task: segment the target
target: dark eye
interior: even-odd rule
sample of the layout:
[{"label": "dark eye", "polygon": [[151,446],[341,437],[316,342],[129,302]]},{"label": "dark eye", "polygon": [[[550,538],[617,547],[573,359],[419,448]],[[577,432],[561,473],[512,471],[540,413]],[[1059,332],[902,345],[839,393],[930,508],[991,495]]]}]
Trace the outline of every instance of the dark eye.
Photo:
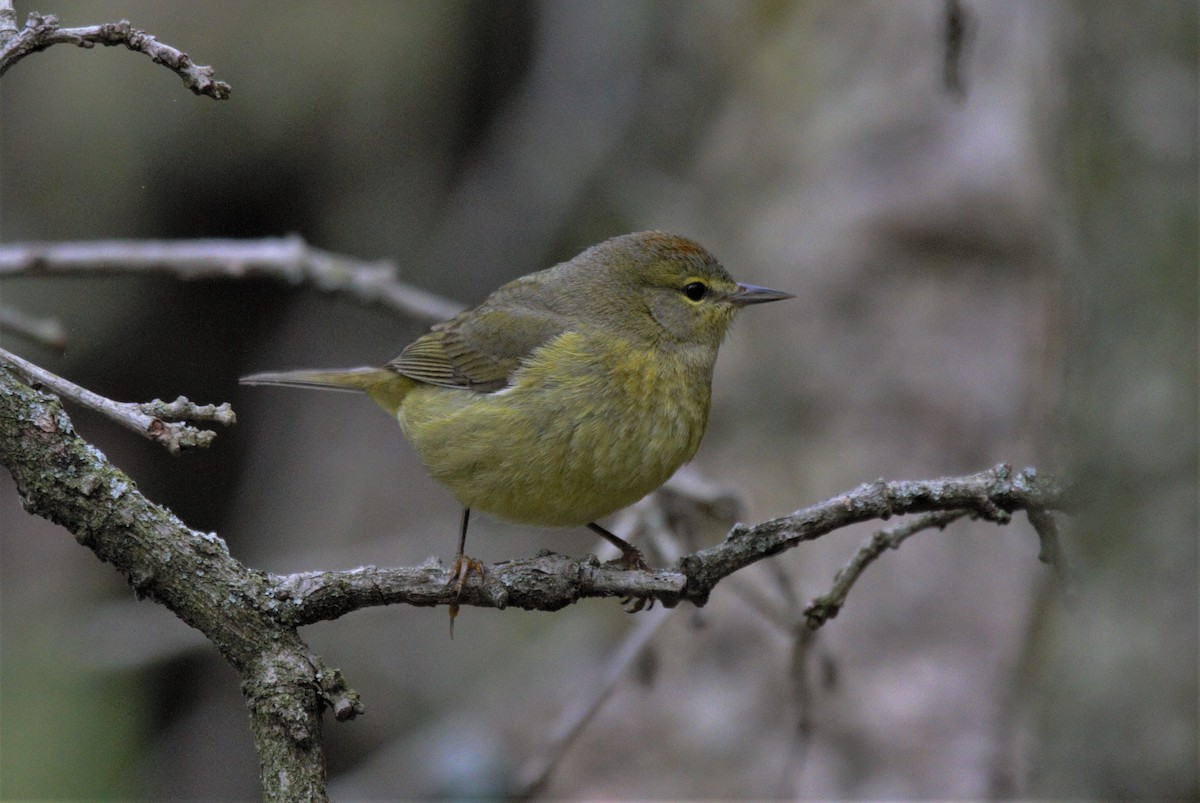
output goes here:
[{"label": "dark eye", "polygon": [[683,287],[683,291],[687,298],[692,301],[697,302],[703,299],[708,293],[708,286],[701,282],[690,282]]}]

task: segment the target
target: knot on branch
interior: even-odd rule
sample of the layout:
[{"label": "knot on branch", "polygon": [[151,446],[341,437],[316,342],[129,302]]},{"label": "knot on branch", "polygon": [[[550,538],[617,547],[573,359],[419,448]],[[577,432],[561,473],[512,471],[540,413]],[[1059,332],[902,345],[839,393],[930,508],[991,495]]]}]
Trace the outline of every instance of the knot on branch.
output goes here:
[{"label": "knot on branch", "polygon": [[322,703],[331,710],[338,721],[346,721],[365,713],[365,708],[358,693],[349,687],[339,669],[327,667],[316,656],[310,656],[309,660],[314,669],[315,679]]},{"label": "knot on branch", "polygon": [[236,423],[236,416],[229,403],[200,405],[192,402],[182,395],[170,403],[157,399],[138,405],[145,414],[169,421],[213,421],[229,427]]}]

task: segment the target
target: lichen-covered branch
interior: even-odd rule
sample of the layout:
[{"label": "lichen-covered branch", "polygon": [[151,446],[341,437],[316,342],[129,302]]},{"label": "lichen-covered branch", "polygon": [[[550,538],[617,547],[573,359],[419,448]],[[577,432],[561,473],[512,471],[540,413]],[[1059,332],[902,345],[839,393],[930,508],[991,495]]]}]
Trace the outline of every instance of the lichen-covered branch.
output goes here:
[{"label": "lichen-covered branch", "polygon": [[171,512],[146,500],[130,478],[76,434],[58,399],[29,386],[13,371],[0,365],[0,462],[11,471],[26,510],[63,526],[103,561],[113,564],[139,595],[163,604],[190,625],[201,631],[242,677],[262,769],[265,796],[272,800],[323,799],[325,792],[323,747],[320,738],[320,716],[323,705],[333,705],[345,717],[362,711],[355,695],[345,687],[339,674],[313,657],[294,629],[279,622],[263,604],[266,577],[233,559],[219,536],[190,529]]},{"label": "lichen-covered branch", "polygon": [[173,454],[178,454],[184,448],[207,447],[216,436],[212,430],[201,430],[186,423],[186,421],[210,421],[229,426],[236,422],[236,417],[229,404],[213,405],[198,405],[181,396],[171,403],[156,399],[146,403],[116,402],[70,382],[5,350],[0,348],[0,365],[5,365],[23,375],[28,381],[47,388],[76,403],[89,408],[148,439],[162,444]]},{"label": "lichen-covered branch", "polygon": [[249,240],[213,239],[169,241],[115,241],[0,244],[0,279],[13,276],[67,276],[159,273],[187,280],[220,278],[241,279],[252,277],[272,278],[295,284],[308,283],[325,292],[349,296],[362,305],[382,307],[396,313],[435,322],[449,318],[461,311],[463,306],[398,280],[396,265],[386,260],[367,262],[313,248],[298,236]]},{"label": "lichen-covered branch", "polygon": [[219,100],[228,98],[232,89],[228,83],[214,79],[212,67],[194,64],[186,53],[160,42],[150,34],[133,28],[128,20],[76,28],[63,28],[56,17],[31,13],[24,28],[3,38],[5,31],[11,23],[0,22],[0,75],[26,56],[57,44],[71,44],[85,48],[91,48],[98,44],[106,46],[123,46],[146,55],[158,64],[162,64],[178,74],[189,89],[198,95],[205,95]]}]

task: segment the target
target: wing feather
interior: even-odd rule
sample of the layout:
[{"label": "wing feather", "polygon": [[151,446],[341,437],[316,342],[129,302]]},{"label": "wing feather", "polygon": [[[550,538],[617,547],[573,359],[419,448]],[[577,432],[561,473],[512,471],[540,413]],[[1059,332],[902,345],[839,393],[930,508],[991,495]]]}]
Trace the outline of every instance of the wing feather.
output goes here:
[{"label": "wing feather", "polygon": [[519,280],[494,293],[483,305],[436,326],[409,346],[387,366],[403,375],[428,384],[490,392],[505,388],[511,376],[534,349],[568,329],[567,321],[561,315],[529,296],[525,281]]}]

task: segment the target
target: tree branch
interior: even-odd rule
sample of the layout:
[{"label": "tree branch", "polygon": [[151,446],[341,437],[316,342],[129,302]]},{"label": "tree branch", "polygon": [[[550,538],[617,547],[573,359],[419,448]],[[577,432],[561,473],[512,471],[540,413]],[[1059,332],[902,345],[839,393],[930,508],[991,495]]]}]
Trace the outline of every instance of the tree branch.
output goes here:
[{"label": "tree branch", "polygon": [[[231,91],[230,84],[213,79],[213,67],[194,64],[187,54],[160,42],[148,33],[133,28],[128,20],[77,28],[61,28],[56,17],[31,12],[24,28],[14,34],[15,24],[10,5],[9,21],[0,16],[0,75],[26,56],[57,44],[70,44],[89,49],[98,44],[109,46],[120,45],[149,56],[155,63],[164,65],[179,75],[187,87],[197,95],[205,95],[218,100],[227,99]],[[4,32],[9,32],[9,37],[3,38]]]},{"label": "tree branch", "polygon": [[219,278],[234,279],[261,277],[284,280],[294,285],[310,283],[322,291],[349,296],[363,305],[382,307],[392,312],[436,322],[452,317],[463,309],[461,305],[398,280],[396,266],[390,261],[365,262],[314,248],[298,236],[252,240],[211,239],[171,241],[109,241],[70,243],[24,243],[0,246],[0,278],[16,276],[64,276],[163,273],[187,280]]},{"label": "tree branch", "polygon": [[904,540],[923,530],[933,528],[943,529],[949,524],[971,514],[966,509],[926,514],[912,521],[896,527],[875,532],[860,548],[851,559],[835,576],[832,588],[828,593],[814,599],[805,607],[804,614],[808,627],[815,630],[840,612],[850,590],[866,568],[888,549],[897,549]]},{"label": "tree branch", "polygon": [[89,408],[148,439],[161,443],[173,454],[178,454],[182,449],[208,446],[217,435],[212,430],[201,430],[183,422],[188,421],[213,421],[229,427],[236,422],[236,417],[229,404],[213,405],[198,405],[181,396],[169,404],[158,399],[143,403],[116,402],[72,383],[1,348],[0,365],[5,365],[20,373],[30,382],[46,387],[78,404]]},{"label": "tree branch", "polygon": [[[683,556],[673,568],[631,572],[592,558],[576,559],[546,551],[532,558],[492,564],[481,577],[471,574],[458,601],[463,605],[554,611],[588,597],[651,597],[670,607],[684,599],[702,607],[719,580],[749,565],[850,524],[912,513],[943,512],[943,516],[922,519],[914,531],[969,514],[1004,525],[1014,510],[1062,510],[1066,493],[1053,481],[1040,480],[1031,469],[1014,475],[1010,466],[1002,465],[973,475],[919,482],[905,481],[871,483],[789,515],[753,526],[736,525],[721,544]],[[456,597],[449,569],[435,560],[414,568],[382,569],[372,566],[346,571],[312,572],[270,577],[268,592],[282,607],[281,620],[297,626],[336,618],[363,607],[400,603],[424,606],[452,604]]]},{"label": "tree branch", "polygon": [[673,613],[666,610],[646,611],[635,625],[627,631],[616,649],[612,651],[600,669],[581,679],[579,691],[572,696],[554,723],[547,728],[548,737],[537,753],[526,760],[516,773],[512,787],[504,797],[513,800],[528,800],[541,794],[550,777],[577,738],[610,697],[631,666],[644,652],[654,636]]},{"label": "tree branch", "polygon": [[[1029,470],[1014,474],[1006,464],[966,477],[917,482],[875,482],[780,518],[752,526],[736,525],[721,544],[683,556],[673,569],[630,571],[589,557],[579,560],[545,551],[532,558],[494,564],[480,577],[472,575],[458,598],[448,569],[435,559],[415,568],[381,569],[369,566],[353,570],[273,575],[251,570],[232,558],[220,537],[191,530],[170,512],[144,499],[131,479],[76,434],[58,399],[26,385],[13,370],[0,365],[0,461],[11,470],[26,510],[68,528],[80,542],[122,573],[140,596],[153,598],[205,634],[240,675],[250,711],[268,799],[323,799],[325,792],[320,713],[330,706],[338,719],[352,718],[364,709],[339,674],[311,653],[295,631],[299,626],[339,617],[360,608],[395,603],[556,610],[586,597],[650,597],[671,608],[683,599],[702,606],[719,580],[760,560],[852,523],[910,513],[949,511],[956,517],[966,513],[1004,524],[1018,508],[1046,517],[1067,505],[1063,488]],[[926,517],[917,524],[930,527],[941,519]]]},{"label": "tree branch", "polygon": [[58,352],[63,352],[67,344],[67,335],[60,322],[54,318],[34,318],[13,307],[0,305],[0,331],[6,331]]},{"label": "tree branch", "polygon": [[202,631],[241,676],[262,767],[264,793],[269,800],[324,799],[324,753],[320,738],[320,710],[330,704],[343,719],[363,710],[354,692],[347,689],[339,674],[314,657],[292,627],[281,624],[265,601],[266,577],[233,559],[219,536],[190,529],[171,512],[150,502],[138,491],[134,482],[76,434],[58,399],[25,385],[12,370],[0,366],[0,461],[10,469],[26,510],[63,526],[103,561],[113,564],[139,595],[163,604],[188,624]]}]

